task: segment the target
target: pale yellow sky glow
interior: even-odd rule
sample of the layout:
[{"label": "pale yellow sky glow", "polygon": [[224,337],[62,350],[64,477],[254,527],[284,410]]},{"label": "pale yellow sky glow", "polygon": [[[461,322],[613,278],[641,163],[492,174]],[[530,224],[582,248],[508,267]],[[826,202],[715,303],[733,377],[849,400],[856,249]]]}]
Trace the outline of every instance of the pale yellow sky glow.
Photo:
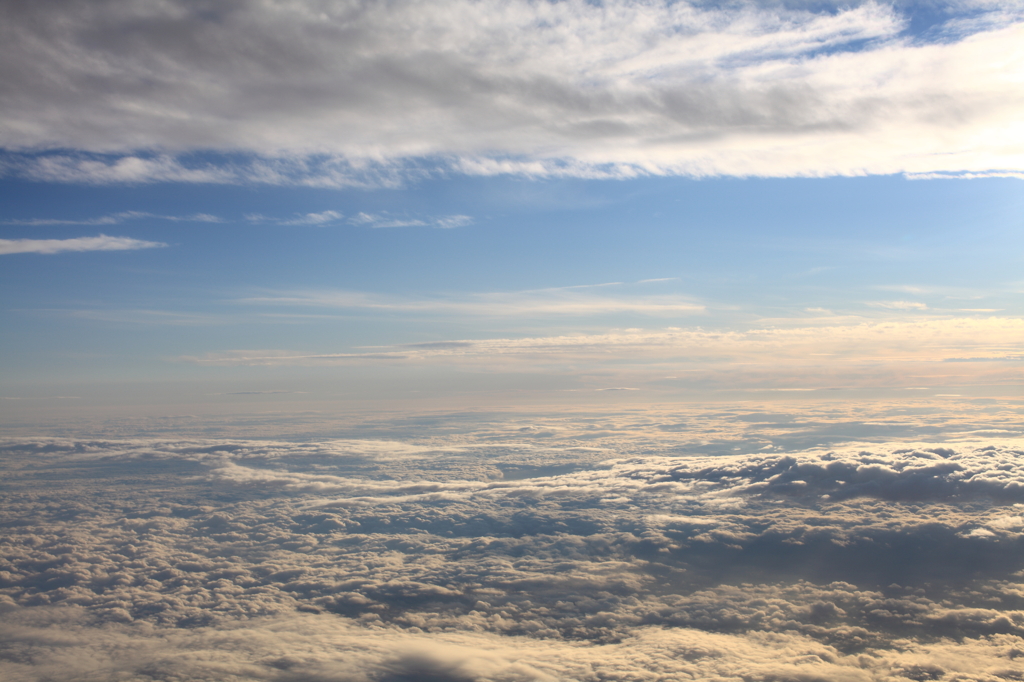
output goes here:
[{"label": "pale yellow sky glow", "polygon": [[1024,376],[1024,354],[1020,345],[1024,334],[1024,319],[994,317],[873,322],[860,324],[782,327],[726,332],[679,329],[646,330],[628,329],[599,334],[511,339],[456,340],[391,347],[368,348],[349,353],[306,353],[278,350],[240,350],[178,360],[203,365],[244,366],[384,364],[440,367],[477,372],[548,372],[583,375],[599,373],[601,382],[638,382],[662,393],[672,387],[696,386],[721,389],[760,388],[806,388],[952,386],[967,384],[1017,385]]}]

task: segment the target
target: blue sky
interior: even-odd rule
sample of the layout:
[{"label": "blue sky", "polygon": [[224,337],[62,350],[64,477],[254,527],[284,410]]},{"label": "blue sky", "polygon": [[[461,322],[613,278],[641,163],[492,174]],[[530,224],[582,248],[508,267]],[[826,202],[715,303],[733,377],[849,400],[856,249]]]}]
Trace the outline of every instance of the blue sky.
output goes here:
[{"label": "blue sky", "polygon": [[[78,393],[89,383],[201,381],[197,397],[221,390],[325,390],[312,384],[325,371],[339,381],[354,373],[358,382],[373,382],[374,369],[337,358],[302,359],[277,368],[256,360],[242,366],[196,365],[195,360],[242,350],[326,355],[394,352],[406,344],[607,334],[617,330],[810,328],[1020,318],[1022,195],[1016,179],[930,180],[880,177],[820,179],[714,179],[658,178],[631,180],[444,179],[397,189],[361,190],[170,186],[89,188],[10,181],[6,234],[13,239],[73,239],[104,233],[165,246],[127,250],[4,255],[5,358],[12,396]],[[582,378],[607,363],[590,360],[583,367],[561,368],[559,388],[607,388],[606,378]],[[471,373],[541,372],[537,359],[522,367],[471,367]],[[433,371],[465,369],[460,358],[446,358]],[[435,221],[461,215],[457,227],[439,228]],[[398,370],[396,380],[423,372],[415,365]],[[737,375],[729,388],[761,385]],[[788,375],[772,387],[804,387]],[[373,227],[369,215],[384,223],[424,223]],[[61,220],[80,224],[15,224]]]},{"label": "blue sky", "polygon": [[187,5],[120,2],[94,7],[10,7],[7,11],[0,195],[3,397],[30,411],[59,396],[113,406],[267,400],[400,400],[412,395],[506,402],[609,398],[655,401],[739,391],[844,390],[1020,393],[1024,132],[1020,4],[822,5],[641,3],[245,3],[201,11]]}]

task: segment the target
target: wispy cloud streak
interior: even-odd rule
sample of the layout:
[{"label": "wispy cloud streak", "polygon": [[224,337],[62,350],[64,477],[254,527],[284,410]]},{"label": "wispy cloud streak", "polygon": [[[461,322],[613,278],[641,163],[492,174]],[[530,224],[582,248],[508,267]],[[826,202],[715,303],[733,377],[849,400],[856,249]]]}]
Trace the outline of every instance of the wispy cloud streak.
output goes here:
[{"label": "wispy cloud streak", "polygon": [[95,237],[83,237],[67,239],[0,239],[0,255],[5,255],[25,253],[46,254],[54,254],[66,252],[111,251],[133,250],[166,247],[166,243],[141,240],[127,237],[114,237],[101,234]]},{"label": "wispy cloud streak", "polygon": [[499,292],[429,297],[402,297],[361,292],[324,290],[314,291],[279,292],[240,299],[241,303],[266,306],[386,311],[429,314],[452,314],[495,317],[547,315],[596,315],[616,313],[634,313],[646,315],[691,315],[703,313],[706,306],[689,298],[677,295],[641,295],[601,290],[617,288],[621,283],[612,283],[607,285],[562,287],[514,292]]},{"label": "wispy cloud streak", "polygon": [[[202,365],[330,365],[396,363],[426,364],[492,372],[515,371],[565,373],[596,389],[609,389],[609,383],[668,391],[682,389],[822,390],[855,387],[935,387],[966,384],[1011,385],[1024,379],[1024,369],[1018,367],[1024,330],[1024,321],[1010,318],[872,322],[846,325],[722,331],[710,329],[627,329],[598,334],[454,340],[346,350],[342,352],[305,352],[290,350],[235,350],[177,359]],[[591,372],[596,380],[584,379]]]},{"label": "wispy cloud streak", "polygon": [[2,221],[2,224],[9,225],[38,226],[67,225],[114,225],[133,220],[144,220],[148,219],[175,222],[189,222],[220,223],[225,221],[214,215],[199,213],[185,216],[163,215],[140,211],[125,211],[94,218],[76,219],[35,218],[27,219],[11,219]]}]

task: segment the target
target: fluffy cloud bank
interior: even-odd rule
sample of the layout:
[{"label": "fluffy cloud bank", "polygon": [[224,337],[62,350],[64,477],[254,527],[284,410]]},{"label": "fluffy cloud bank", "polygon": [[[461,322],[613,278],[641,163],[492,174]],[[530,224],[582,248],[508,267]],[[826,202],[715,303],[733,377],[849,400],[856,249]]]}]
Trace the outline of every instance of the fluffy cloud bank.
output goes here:
[{"label": "fluffy cloud bank", "polygon": [[[102,3],[6,2],[0,23],[3,78],[0,146],[9,151],[6,172],[47,180],[97,182],[155,181],[300,183],[317,185],[384,184],[437,168],[466,173],[614,177],[646,174],[789,176],[876,173],[1019,173],[1024,168],[1022,10],[1019,3],[963,3],[899,7],[870,2],[811,10],[777,4],[543,1],[240,2],[216,6],[119,0]],[[913,15],[938,17],[936,25],[916,36],[906,31]]]},{"label": "fluffy cloud bank", "polygon": [[850,446],[777,453],[687,456],[652,448],[627,454],[565,442],[545,446],[525,433],[521,441],[422,438],[419,442],[370,441],[122,440],[9,439],[0,444],[6,487],[0,557],[0,670],[11,680],[59,679],[401,681],[405,680],[498,681],[701,679],[887,681],[1020,679],[1024,652],[1024,453],[1018,440]]}]

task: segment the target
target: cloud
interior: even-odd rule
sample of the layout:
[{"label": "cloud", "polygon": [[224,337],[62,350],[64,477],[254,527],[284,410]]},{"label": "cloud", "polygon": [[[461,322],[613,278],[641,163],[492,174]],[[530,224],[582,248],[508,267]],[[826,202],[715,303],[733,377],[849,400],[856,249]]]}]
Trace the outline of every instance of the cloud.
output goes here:
[{"label": "cloud", "polygon": [[352,681],[408,682],[414,680],[458,682],[546,682],[589,679],[594,668],[608,679],[638,679],[651,673],[670,678],[702,674],[714,678],[749,676],[753,679],[827,679],[839,682],[864,682],[903,670],[947,670],[934,665],[914,666],[915,657],[967,650],[974,654],[969,663],[991,664],[1004,642],[967,648],[949,644],[919,648],[883,661],[837,655],[835,650],[792,634],[773,637],[741,637],[685,630],[668,633],[651,627],[621,642],[585,646],[480,632],[412,633],[362,626],[359,622],[308,614],[259,617],[222,626],[174,630],[159,634],[113,623],[103,633],[75,623],[70,609],[52,609],[55,618],[62,618],[74,630],[57,633],[49,627],[21,628],[17,625],[4,628],[24,657],[40,661],[36,666],[11,664],[11,672],[73,680],[93,675],[182,679]]},{"label": "cloud", "polygon": [[[346,220],[349,224],[374,228],[429,226],[441,228],[451,228],[462,227],[470,224],[474,221],[470,216],[458,215],[419,218],[394,216],[385,211],[378,213],[360,212]],[[251,222],[269,222],[285,226],[302,225],[325,225],[340,222],[346,217],[341,213],[332,209],[317,213],[310,213],[287,219],[272,218],[261,214],[247,214],[245,218]]]},{"label": "cloud", "polygon": [[324,290],[277,292],[242,299],[238,302],[252,305],[296,308],[330,308],[344,310],[367,310],[418,313],[428,315],[449,314],[494,317],[543,315],[596,315],[629,312],[638,314],[667,316],[700,314],[706,310],[703,305],[689,298],[677,295],[639,295],[632,293],[616,295],[611,291],[628,286],[618,282],[599,285],[573,286],[511,292],[493,292],[416,298],[340,290]]},{"label": "cloud", "polygon": [[[469,316],[485,318],[544,318],[556,315],[586,317],[628,314],[662,318],[705,313],[704,306],[688,297],[672,294],[646,295],[630,290],[635,284],[614,282],[597,285],[584,285],[512,292],[469,293],[427,296],[404,296],[341,290],[325,290],[268,292],[232,301],[236,306],[230,313],[212,314],[170,310],[110,309],[83,309],[63,311],[73,316],[121,323],[196,324],[270,323],[289,324],[342,319],[353,314],[395,314],[439,318],[446,316]],[[424,344],[407,344],[368,349],[358,348],[342,353],[297,353],[302,356],[387,358],[411,349],[467,347],[477,341],[443,340]],[[258,351],[262,355],[288,355],[289,351]]]},{"label": "cloud", "polygon": [[[552,446],[530,439],[517,415],[481,419],[478,432],[444,436],[455,422],[412,420],[422,443],[353,439],[332,441],[6,438],[0,444],[9,496],[0,548],[0,672],[10,679],[90,679],[409,680],[414,679],[539,681],[570,679],[736,679],[771,680],[1014,679],[1024,672],[1018,660],[1024,641],[1020,553],[1024,537],[1024,456],[1020,439],[860,444],[774,453],[696,455],[663,443],[603,450],[579,448],[574,431]],[[582,412],[574,425],[562,416],[548,416],[570,430],[604,423],[616,429],[650,414]],[[736,416],[771,417],[721,407],[690,410],[689,419]],[[640,437],[651,430],[637,420],[629,427]],[[499,466],[531,476],[505,478]]]},{"label": "cloud", "polygon": [[384,215],[370,214],[361,212],[349,220],[353,224],[378,228],[396,227],[417,226],[424,226],[426,223],[418,219],[404,219],[394,218]]},{"label": "cloud", "polygon": [[132,250],[163,247],[167,247],[166,243],[140,240],[126,237],[112,237],[102,234],[95,237],[84,237],[65,239],[0,239],[0,255],[23,253],[52,254],[67,252],[110,251]]},{"label": "cloud", "polygon": [[94,184],[125,184],[159,182],[214,183],[235,183],[240,181],[238,173],[227,168],[206,164],[199,168],[188,167],[178,160],[167,155],[151,158],[136,156],[122,156],[102,158],[77,155],[52,154],[38,157],[25,157],[13,156],[5,165],[9,172],[37,181]]},{"label": "cloud", "polygon": [[361,212],[349,220],[351,224],[376,228],[406,227],[413,226],[431,226],[446,229],[461,227],[471,224],[473,220],[470,216],[462,215],[453,215],[422,219],[418,218],[398,218],[386,213],[372,214]]},{"label": "cloud", "polygon": [[287,226],[306,225],[323,225],[341,222],[345,215],[338,211],[332,210],[326,210],[321,212],[314,212],[303,214],[295,214],[295,216],[290,218],[277,218],[258,213],[251,213],[244,216],[246,220],[252,223],[268,223]]},{"label": "cloud", "polygon": [[907,31],[915,8],[869,2],[820,8],[749,3],[720,6],[623,0],[596,5],[584,2],[389,2],[312,8],[303,4],[238,3],[210,12],[178,0],[151,6],[121,0],[89,7],[47,2],[14,5],[3,13],[4,116],[0,131],[7,173],[41,180],[71,182],[256,182],[326,186],[391,185],[431,173],[516,174],[532,176],[633,177],[646,174],[804,176],[908,173],[914,177],[1019,175],[1024,164],[1021,129],[1023,99],[1017,86],[1023,13],[1018,4],[939,4],[931,14],[945,21],[916,36]]},{"label": "cloud", "polygon": [[[889,398],[837,400],[827,391],[790,398],[785,392],[762,399],[751,393],[734,402],[704,390],[699,401],[650,401],[643,411],[622,410],[622,406],[602,398],[595,404],[586,404],[590,391],[546,392],[535,409],[522,409],[513,416],[491,412],[474,397],[472,404],[439,405],[435,396],[418,411],[378,419],[340,412],[334,407],[311,411],[307,402],[296,410],[281,404],[243,415],[216,411],[126,414],[113,423],[75,414],[59,425],[39,413],[27,414],[5,427],[7,434],[34,437],[41,433],[76,435],[84,428],[108,449],[135,447],[126,435],[194,442],[196,448],[207,448],[211,433],[223,438],[264,439],[264,446],[286,437],[296,441],[273,451],[315,454],[336,463],[338,457],[372,449],[374,458],[429,458],[458,446],[460,452],[479,453],[479,449],[462,447],[472,443],[516,443],[518,456],[531,458],[515,466],[545,467],[549,455],[573,464],[612,457],[612,452],[667,452],[730,456],[743,452],[785,452],[857,442],[874,443],[1019,437],[1023,405],[1011,396],[997,400],[966,397],[956,402],[921,391],[901,391]],[[461,435],[437,451],[426,444],[413,445],[426,429],[449,428]],[[298,440],[320,439],[310,451],[299,447]],[[334,440],[340,432],[361,440]],[[440,470],[431,470],[435,478],[448,476]],[[645,390],[657,391],[657,383]],[[32,456],[43,457],[41,449]]]},{"label": "cloud", "polygon": [[999,177],[1024,179],[1024,172],[1016,172],[1010,171],[1004,172],[992,171],[990,172],[978,172],[974,173],[968,172],[957,173],[953,172],[915,173],[910,173],[906,174],[907,178],[913,180],[956,179],[969,179]]},{"label": "cloud", "polygon": [[867,302],[867,305],[877,307],[893,310],[927,310],[928,306],[924,303],[911,301],[900,300],[898,301],[875,301]]},{"label": "cloud", "polygon": [[40,226],[57,225],[112,225],[131,220],[148,219],[164,220],[174,222],[195,222],[218,223],[225,221],[217,216],[202,213],[183,216],[162,215],[138,211],[124,211],[95,218],[75,220],[71,219],[55,219],[41,218],[4,220],[2,224],[13,225]]},{"label": "cloud", "polygon": [[340,221],[344,216],[339,212],[332,210],[328,210],[318,213],[310,213],[291,219],[279,221],[279,224],[286,225],[319,225],[328,224]]},{"label": "cloud", "polygon": [[456,214],[435,219],[434,224],[440,228],[448,229],[467,226],[473,222],[473,220],[471,216]]}]

